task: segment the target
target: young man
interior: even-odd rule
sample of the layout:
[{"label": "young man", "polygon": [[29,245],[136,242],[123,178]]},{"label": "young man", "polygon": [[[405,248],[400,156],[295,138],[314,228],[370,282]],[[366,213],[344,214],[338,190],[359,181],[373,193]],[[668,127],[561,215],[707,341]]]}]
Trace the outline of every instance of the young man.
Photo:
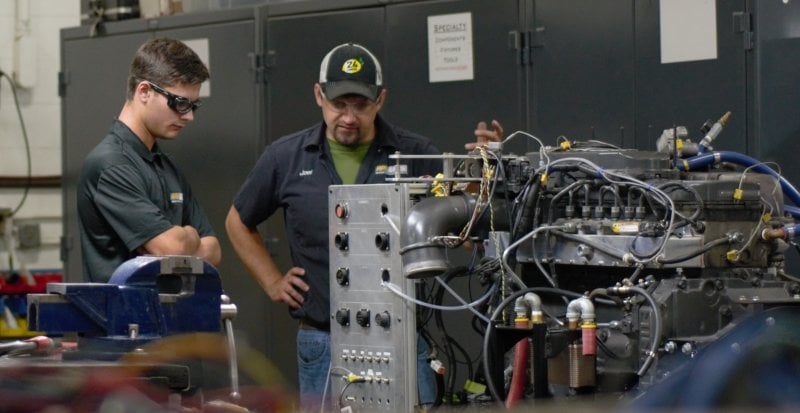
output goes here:
[{"label": "young man", "polygon": [[178,40],[159,38],[146,41],[135,54],[128,77],[126,102],[108,134],[86,157],[78,186],[78,209],[84,272],[89,281],[106,282],[121,263],[138,255],[190,255],[199,257],[218,266],[221,259],[220,245],[205,214],[192,194],[189,184],[170,157],[160,150],[157,139],[176,139],[183,128],[194,119],[194,112],[199,106],[200,85],[210,76],[206,67],[190,48]]}]

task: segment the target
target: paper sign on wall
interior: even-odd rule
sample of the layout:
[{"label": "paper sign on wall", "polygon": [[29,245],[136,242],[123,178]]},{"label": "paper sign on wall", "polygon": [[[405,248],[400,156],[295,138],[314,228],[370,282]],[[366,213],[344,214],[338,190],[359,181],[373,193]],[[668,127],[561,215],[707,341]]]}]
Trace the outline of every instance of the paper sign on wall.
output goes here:
[{"label": "paper sign on wall", "polygon": [[[183,40],[181,41],[194,51],[205,65],[211,71],[209,60],[209,42],[208,38],[202,38],[200,39]],[[210,80],[206,80],[201,86],[199,97],[210,97]]]},{"label": "paper sign on wall", "polygon": [[716,11],[716,0],[660,0],[660,9],[661,63],[670,63],[714,59],[717,59],[717,34]]},{"label": "paper sign on wall", "polygon": [[472,25],[471,12],[432,16],[428,17],[429,80],[431,83],[474,79]]}]

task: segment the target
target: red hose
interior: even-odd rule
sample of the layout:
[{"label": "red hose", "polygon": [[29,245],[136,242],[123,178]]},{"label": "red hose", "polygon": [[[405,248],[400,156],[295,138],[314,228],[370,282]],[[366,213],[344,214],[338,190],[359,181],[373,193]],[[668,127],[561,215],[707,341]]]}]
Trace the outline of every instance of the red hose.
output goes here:
[{"label": "red hose", "polygon": [[505,401],[505,405],[508,410],[516,406],[517,402],[523,398],[526,382],[526,369],[529,350],[528,338],[522,338],[515,346],[515,352],[514,363],[512,373],[512,378],[508,395]]}]

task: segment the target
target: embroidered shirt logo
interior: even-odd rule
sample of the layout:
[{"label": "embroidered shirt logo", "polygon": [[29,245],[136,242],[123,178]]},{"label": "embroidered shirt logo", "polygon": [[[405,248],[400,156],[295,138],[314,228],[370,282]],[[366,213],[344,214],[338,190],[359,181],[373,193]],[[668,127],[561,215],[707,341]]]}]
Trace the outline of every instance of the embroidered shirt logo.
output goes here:
[{"label": "embroidered shirt logo", "polygon": [[173,192],[171,193],[170,194],[170,203],[175,204],[182,204],[184,199],[183,197],[183,193],[181,192]]},{"label": "embroidered shirt logo", "polygon": [[313,174],[313,170],[302,170],[299,172],[299,176],[310,176]]},{"label": "embroidered shirt logo", "polygon": [[[392,175],[396,174],[398,167],[398,165],[390,165],[386,170],[386,174]],[[408,174],[408,165],[404,164],[400,164],[402,165],[399,165],[399,171],[401,175],[405,175]]]}]

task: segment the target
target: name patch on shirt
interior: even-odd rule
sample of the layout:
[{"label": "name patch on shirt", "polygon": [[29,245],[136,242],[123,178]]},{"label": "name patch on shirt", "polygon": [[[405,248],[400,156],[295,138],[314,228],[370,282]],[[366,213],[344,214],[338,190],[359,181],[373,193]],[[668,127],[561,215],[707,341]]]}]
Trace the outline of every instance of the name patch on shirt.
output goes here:
[{"label": "name patch on shirt", "polygon": [[183,193],[181,192],[173,192],[171,193],[170,194],[170,202],[173,204],[182,204],[184,199],[183,197]]},{"label": "name patch on shirt", "polygon": [[310,176],[313,174],[313,170],[302,170],[299,172],[299,176]]},{"label": "name patch on shirt", "polygon": [[[398,165],[378,165],[375,170],[375,174],[386,174],[393,175],[396,173]],[[408,165],[402,164],[399,166],[401,175],[406,175],[408,172]]]}]

